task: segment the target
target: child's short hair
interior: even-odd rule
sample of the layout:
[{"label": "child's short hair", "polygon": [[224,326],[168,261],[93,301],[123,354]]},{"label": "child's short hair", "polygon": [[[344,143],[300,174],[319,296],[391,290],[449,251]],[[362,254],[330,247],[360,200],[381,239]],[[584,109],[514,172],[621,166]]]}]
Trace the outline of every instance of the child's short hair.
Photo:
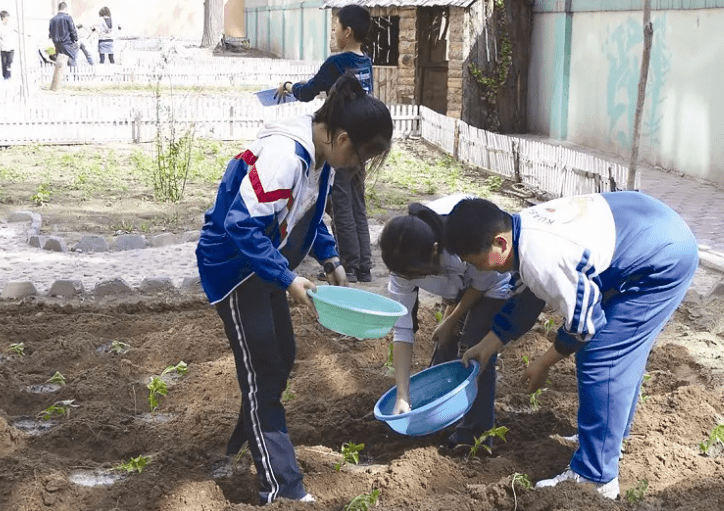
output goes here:
[{"label": "child's short hair", "polygon": [[4,11],[0,11],[0,19],[4,19],[9,17],[9,15],[8,11],[2,10]]},{"label": "child's short hair", "polygon": [[337,16],[342,26],[346,28],[351,28],[355,38],[359,43],[366,43],[371,27],[371,17],[367,8],[359,5],[350,4],[343,7],[338,12]]},{"label": "child's short hair", "polygon": [[438,273],[439,269],[431,259],[437,242],[437,254],[442,252],[443,244],[444,222],[441,216],[429,208],[419,203],[411,203],[408,207],[408,215],[396,217],[387,222],[380,236],[380,242],[381,254],[383,261],[390,271],[405,277],[421,277]]},{"label": "child's short hair", "polygon": [[494,239],[498,234],[509,231],[512,227],[512,218],[510,214],[502,210],[495,204],[484,199],[475,198],[471,199],[465,199],[456,204],[448,216],[445,225],[444,241],[447,250],[461,257],[490,250]]},{"label": "child's short hair", "polygon": [[376,155],[368,166],[373,172],[381,167],[390,149],[393,130],[393,122],[388,108],[383,102],[366,93],[357,79],[348,69],[332,86],[324,103],[314,114],[313,122],[324,122],[326,126],[331,139],[339,129],[346,132],[359,155],[362,150],[365,154]]}]

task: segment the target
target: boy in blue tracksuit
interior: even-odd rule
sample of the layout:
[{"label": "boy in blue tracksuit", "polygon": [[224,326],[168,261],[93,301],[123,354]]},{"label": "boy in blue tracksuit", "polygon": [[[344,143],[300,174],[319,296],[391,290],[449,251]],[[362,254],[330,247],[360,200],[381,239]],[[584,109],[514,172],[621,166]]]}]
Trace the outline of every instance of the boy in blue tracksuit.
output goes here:
[{"label": "boy in blue tracksuit", "polygon": [[[656,337],[684,297],[698,265],[697,244],[691,231],[679,215],[663,203],[638,192],[614,192],[557,199],[511,215],[482,199],[463,201],[449,214],[445,237],[447,248],[480,269],[517,272],[532,292],[565,317],[554,344],[544,355],[531,363],[526,371],[531,393],[545,384],[550,366],[575,352],[579,390],[578,434],[580,443],[565,471],[554,478],[538,482],[537,487],[554,486],[566,480],[594,484],[602,496],[614,498],[619,495],[618,462],[623,438],[633,418],[648,355]],[[491,332],[481,343],[463,355],[464,362],[472,358],[482,361],[500,350],[510,339],[508,333],[510,326],[516,322],[516,310],[499,313]]]},{"label": "boy in blue tracksuit", "polygon": [[344,267],[340,265],[334,241],[321,219],[335,166],[341,169],[364,164],[381,165],[390,147],[393,126],[389,110],[378,100],[366,94],[355,77],[347,73],[337,81],[322,107],[315,113],[268,126],[259,133],[257,140],[230,162],[218,189],[215,205],[207,212],[196,252],[202,287],[221,318],[234,355],[242,398],[242,405],[238,424],[227,447],[227,454],[237,454],[245,438],[257,469],[260,502],[267,505],[279,497],[311,502],[314,498],[306,492],[288,433],[281,397],[294,363],[295,343],[287,293],[297,302],[314,309],[306,291],[317,289],[313,283],[293,271],[309,251],[323,265],[332,284],[348,285]]}]

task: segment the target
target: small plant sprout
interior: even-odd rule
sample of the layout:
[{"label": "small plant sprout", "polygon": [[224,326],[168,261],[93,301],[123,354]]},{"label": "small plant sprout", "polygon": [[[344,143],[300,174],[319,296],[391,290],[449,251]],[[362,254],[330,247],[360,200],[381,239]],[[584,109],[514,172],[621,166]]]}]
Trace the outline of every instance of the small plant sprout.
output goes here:
[{"label": "small plant sprout", "polygon": [[517,509],[517,496],[515,490],[516,483],[520,487],[527,490],[532,488],[532,484],[527,474],[519,473],[515,472],[511,477],[511,486],[514,498],[514,511],[518,510]]},{"label": "small plant sprout", "polygon": [[355,497],[344,507],[344,511],[367,511],[376,505],[378,499],[380,494],[380,490],[375,488],[371,493],[367,494],[361,494]]},{"label": "small plant sprout", "polygon": [[530,394],[530,399],[529,397],[531,407],[534,411],[538,410],[540,408],[540,404],[538,398],[542,392],[542,389],[537,389],[536,391]]},{"label": "small plant sprout", "polygon": [[436,311],[435,314],[435,319],[438,324],[442,322],[443,318],[443,314],[442,311]]},{"label": "small plant sprout", "polygon": [[[365,443],[356,444],[349,442],[347,443],[343,443],[340,449],[341,455],[342,453],[344,459],[344,463],[357,464],[359,463],[359,452],[364,449]],[[337,463],[339,464],[335,464],[335,470],[338,471],[341,469],[342,463]]]},{"label": "small plant sprout", "polygon": [[135,458],[131,458],[128,462],[120,464],[112,468],[115,470],[122,470],[128,472],[136,472],[141,473],[151,460],[150,456],[139,455],[139,456]]},{"label": "small plant sprout", "polygon": [[394,352],[393,342],[390,342],[388,348],[388,356],[383,366],[386,374],[390,376],[394,374],[393,359],[393,350]]},{"label": "small plant sprout", "polygon": [[76,408],[79,406],[73,404],[75,400],[65,400],[57,402],[43,410],[40,414],[43,420],[49,420],[54,417],[69,417],[71,408]]},{"label": "small plant sprout", "polygon": [[701,450],[705,455],[709,450],[710,448],[716,444],[724,444],[724,424],[718,424],[712,431],[707,441],[705,441],[699,444]]},{"label": "small plant sprout", "polygon": [[630,504],[639,504],[643,500],[646,493],[648,489],[648,479],[641,479],[636,486],[627,490],[625,495],[627,500]]},{"label": "small plant sprout", "polygon": [[24,351],[25,347],[24,343],[22,342],[20,343],[16,343],[10,344],[9,349],[8,347],[7,351],[11,351],[21,357],[25,355]]},{"label": "small plant sprout", "polygon": [[60,372],[56,371],[54,375],[49,379],[45,383],[50,383],[62,385],[65,385],[65,378]]},{"label": "small plant sprout", "polygon": [[244,456],[249,452],[248,445],[248,441],[245,441],[242,445],[239,452],[235,457],[235,463],[239,463]]},{"label": "small plant sprout", "polygon": [[184,361],[180,361],[176,366],[167,366],[161,374],[162,376],[171,372],[176,372],[180,376],[185,376],[188,372],[188,366]]},{"label": "small plant sprout", "polygon": [[482,433],[479,437],[475,438],[475,441],[473,445],[470,449],[470,456],[476,456],[479,448],[482,447],[489,453],[487,454],[492,454],[492,450],[489,446],[484,443],[487,438],[497,437],[505,441],[507,441],[505,437],[508,431],[508,427],[502,426],[500,427],[494,427],[489,430]]},{"label": "small plant sprout", "polygon": [[286,388],[283,392],[281,397],[282,403],[285,403],[293,400],[296,399],[296,395],[291,389],[291,381],[287,380]]},{"label": "small plant sprout", "polygon": [[645,403],[646,401],[650,396],[649,396],[644,393],[643,384],[651,380],[652,377],[653,376],[647,373],[643,375],[642,385],[640,386],[639,393],[639,398],[641,402],[641,403]]},{"label": "small plant sprout", "polygon": [[555,328],[556,326],[555,320],[552,318],[548,318],[543,324],[543,328],[544,326],[546,336],[548,336],[549,332]]},{"label": "small plant sprout", "polygon": [[110,351],[111,351],[117,354],[123,354],[127,352],[130,348],[129,344],[114,340],[113,342],[112,340]]},{"label": "small plant sprout", "polygon": [[522,358],[523,362],[526,367],[528,366],[530,361],[528,356],[527,355],[523,355]]},{"label": "small plant sprout", "polygon": [[159,377],[155,375],[147,386],[149,393],[148,400],[152,413],[159,405],[157,396],[166,396],[168,392],[168,388],[166,382]]}]

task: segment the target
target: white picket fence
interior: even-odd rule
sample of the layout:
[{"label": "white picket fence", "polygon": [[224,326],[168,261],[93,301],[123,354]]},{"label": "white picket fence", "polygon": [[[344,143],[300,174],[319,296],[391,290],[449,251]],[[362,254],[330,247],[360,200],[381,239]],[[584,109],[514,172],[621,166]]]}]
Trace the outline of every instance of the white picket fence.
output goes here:
[{"label": "white picket fence", "polygon": [[[437,113],[425,107],[420,107],[420,131],[423,138],[436,145],[459,160],[523,184],[530,188],[548,193],[555,196],[566,196],[609,191],[622,188],[627,181],[628,167],[580,151],[517,137],[498,134],[470,126],[460,120],[453,119]],[[640,175],[636,176],[635,188],[640,188]]]},{"label": "white picket fence", "polygon": [[[157,130],[157,121],[160,117],[162,125],[168,125],[172,117],[179,131],[193,125],[197,137],[224,140],[253,139],[260,128],[267,122],[313,112],[322,105],[321,99],[306,103],[296,102],[264,108],[255,98],[227,96],[179,96],[165,96],[158,102],[152,96],[89,96],[39,97],[29,106],[7,107],[0,118],[0,145],[13,145],[33,143],[62,144],[114,142],[146,142],[154,140]],[[413,105],[392,105],[390,109],[393,119],[395,135],[399,137],[419,132],[419,108]]]}]

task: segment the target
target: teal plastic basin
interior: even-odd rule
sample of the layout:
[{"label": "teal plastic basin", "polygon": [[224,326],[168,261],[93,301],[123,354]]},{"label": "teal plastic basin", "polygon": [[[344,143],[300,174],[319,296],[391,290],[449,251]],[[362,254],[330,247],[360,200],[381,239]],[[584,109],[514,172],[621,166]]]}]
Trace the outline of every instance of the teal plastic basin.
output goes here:
[{"label": "teal plastic basin", "polygon": [[350,287],[324,285],[316,287],[318,292],[306,291],[313,301],[319,316],[319,321],[324,327],[341,334],[361,339],[368,339],[384,337],[392,328],[399,317],[407,313],[406,307],[394,300],[374,293]]}]

